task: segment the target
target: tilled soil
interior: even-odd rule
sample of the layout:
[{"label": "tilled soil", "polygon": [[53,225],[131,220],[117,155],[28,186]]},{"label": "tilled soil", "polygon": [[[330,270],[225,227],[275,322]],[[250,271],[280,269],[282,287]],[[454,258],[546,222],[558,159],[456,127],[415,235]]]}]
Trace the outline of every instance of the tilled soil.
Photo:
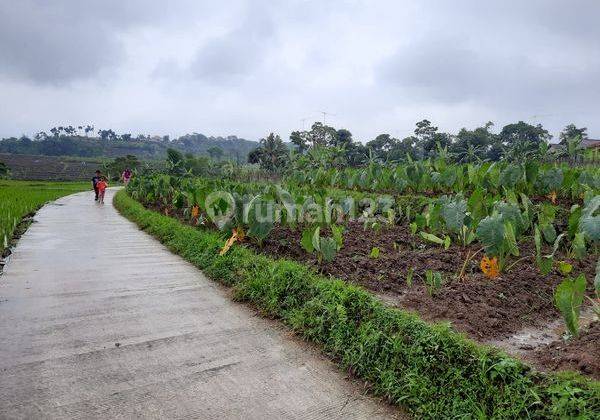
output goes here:
[{"label": "tilled soil", "polygon": [[[545,277],[540,275],[535,262],[533,244],[527,243],[520,244],[521,258],[529,256],[516,264],[511,270],[491,281],[478,268],[481,252],[467,264],[463,281],[455,280],[463,265],[467,256],[477,251],[477,247],[452,246],[447,250],[422,241],[418,236],[410,234],[405,226],[384,227],[379,231],[363,228],[362,224],[350,223],[344,236],[344,245],[333,261],[319,265],[314,255],[307,254],[300,246],[301,231],[278,227],[271,233],[260,251],[267,254],[282,256],[308,263],[324,274],[342,278],[365,287],[382,296],[386,302],[417,311],[424,319],[450,321],[455,328],[480,341],[509,336],[525,327],[543,326],[560,315],[553,303],[553,291],[563,278],[559,273],[552,273]],[[591,295],[595,264],[595,256],[590,256],[582,261],[571,261],[574,273],[585,272]],[[441,271],[445,281],[438,293],[429,295],[424,284],[425,270]],[[411,267],[414,271],[412,287],[405,281]],[[380,248],[379,258],[370,258],[372,247]]]},{"label": "tilled soil", "polygon": [[568,341],[558,340],[536,350],[533,356],[533,362],[541,365],[550,370],[574,370],[591,376],[596,379],[600,380],[600,321],[596,321],[589,325],[587,329],[581,332],[579,337]]}]

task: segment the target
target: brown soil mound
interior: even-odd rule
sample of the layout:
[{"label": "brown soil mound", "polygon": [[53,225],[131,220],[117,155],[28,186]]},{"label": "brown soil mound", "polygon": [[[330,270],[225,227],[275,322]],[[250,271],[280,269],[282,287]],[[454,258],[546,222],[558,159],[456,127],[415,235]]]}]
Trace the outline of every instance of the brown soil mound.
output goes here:
[{"label": "brown soil mound", "polygon": [[550,370],[574,370],[593,377],[594,378],[600,380],[600,321],[591,323],[587,330],[581,332],[580,337],[567,341],[555,341],[537,350],[534,355],[534,362],[541,365]]}]

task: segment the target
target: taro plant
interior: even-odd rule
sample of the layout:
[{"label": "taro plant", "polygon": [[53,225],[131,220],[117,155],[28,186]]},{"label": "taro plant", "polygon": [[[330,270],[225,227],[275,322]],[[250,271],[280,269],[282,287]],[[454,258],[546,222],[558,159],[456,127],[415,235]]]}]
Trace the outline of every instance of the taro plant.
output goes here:
[{"label": "taro plant", "polygon": [[[515,229],[511,221],[505,221],[501,214],[496,213],[483,219],[479,224],[476,231],[477,237],[484,247],[485,253],[481,266],[482,268],[488,265],[483,262],[488,262],[494,266],[493,269],[483,271],[489,277],[494,278],[498,276],[505,266],[507,257],[509,255],[519,256],[519,251],[516,241]],[[488,260],[484,260],[486,256]],[[497,264],[497,269],[494,268]]]},{"label": "taro plant", "polygon": [[571,336],[577,336],[579,332],[579,318],[581,306],[583,302],[586,285],[586,280],[584,274],[580,274],[576,279],[568,278],[562,281],[557,287],[554,293],[554,303],[559,310],[565,322],[568,331]]},{"label": "taro plant", "polygon": [[246,217],[248,225],[248,236],[256,240],[259,246],[262,247],[264,241],[268,236],[274,227],[275,218],[273,205],[273,201],[259,195],[258,195],[250,201],[247,207]]},{"label": "taro plant", "polygon": [[578,228],[580,233],[584,235],[585,239],[591,242],[596,246],[600,243],[600,195],[590,196],[592,195],[587,195],[584,204],[584,206],[582,210]]},{"label": "taro plant", "polygon": [[337,253],[341,248],[343,244],[343,226],[335,225],[331,225],[329,226],[332,236],[328,237],[321,236],[321,227],[318,225],[314,225],[303,230],[301,241],[301,246],[309,253],[317,253],[317,258],[319,263],[333,261]]},{"label": "taro plant", "polygon": [[592,309],[595,313],[596,317],[600,319],[600,257],[596,264],[596,273],[594,278],[594,282],[595,298],[588,297],[592,305]]},{"label": "taro plant", "polygon": [[443,282],[442,274],[438,271],[427,270],[425,274],[425,284],[427,292],[431,297],[438,292]]},{"label": "taro plant", "polygon": [[[536,263],[542,275],[547,275],[552,271],[554,264],[554,257],[560,245],[561,241],[566,234],[562,233],[555,238],[554,241],[552,253],[544,255],[542,253],[542,235],[540,230],[537,224],[534,228],[534,239],[536,251]],[[568,270],[567,265],[558,266],[561,268],[561,272],[565,272]]]},{"label": "taro plant", "polygon": [[408,267],[406,278],[406,283],[408,287],[411,287],[413,282],[414,267],[411,267],[409,269]]},{"label": "taro plant", "polygon": [[452,199],[446,196],[440,197],[441,211],[441,216],[445,224],[447,229],[456,234],[459,241],[463,246],[470,244],[475,238],[475,231],[467,225],[471,219],[467,211],[467,202],[460,194]]}]

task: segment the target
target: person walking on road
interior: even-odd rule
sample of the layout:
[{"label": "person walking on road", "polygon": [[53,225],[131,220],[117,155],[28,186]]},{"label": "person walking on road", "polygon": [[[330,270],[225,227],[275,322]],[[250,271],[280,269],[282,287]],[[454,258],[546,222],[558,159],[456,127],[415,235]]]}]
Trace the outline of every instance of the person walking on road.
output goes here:
[{"label": "person walking on road", "polygon": [[104,199],[105,191],[108,186],[107,178],[101,175],[100,179],[96,184],[98,192],[98,203],[100,204],[104,204]]},{"label": "person walking on road", "polygon": [[132,176],[132,171],[128,168],[126,168],[122,174],[122,179],[125,186],[126,188]]},{"label": "person walking on road", "polygon": [[99,196],[99,192],[97,186],[97,185],[101,178],[101,174],[100,170],[96,170],[95,172],[95,176],[92,179],[92,184],[95,194],[95,201],[98,201]]}]

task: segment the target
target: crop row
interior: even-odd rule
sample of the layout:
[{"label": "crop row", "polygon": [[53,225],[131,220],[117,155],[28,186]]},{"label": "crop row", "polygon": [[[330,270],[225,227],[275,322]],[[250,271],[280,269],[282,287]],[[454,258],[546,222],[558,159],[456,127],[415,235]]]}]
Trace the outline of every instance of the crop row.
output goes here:
[{"label": "crop row", "polygon": [[490,195],[498,195],[508,191],[518,194],[522,193],[531,196],[571,197],[576,198],[587,188],[600,190],[600,167],[574,168],[564,165],[556,165],[544,164],[531,160],[524,163],[490,163],[451,165],[440,159],[435,160],[417,161],[395,166],[374,164],[364,168],[331,169],[317,168],[310,170],[295,170],[287,178],[298,185],[310,185],[315,188],[324,187],[334,187],[364,191],[406,194],[413,193],[426,193],[447,194],[463,192],[467,195],[477,190],[483,190]]},{"label": "crop row", "polygon": [[[583,183],[577,183],[581,200],[567,208],[550,200],[534,203],[525,193],[504,187],[502,192],[490,193],[482,187],[476,187],[467,198],[461,192],[438,197],[377,195],[373,193],[326,188],[319,189],[288,182],[282,185],[247,183],[157,175],[153,177],[143,177],[130,184],[130,193],[144,204],[158,207],[167,214],[174,212],[196,224],[210,225],[231,235],[222,252],[226,252],[235,242],[251,240],[260,246],[278,224],[302,230],[301,245],[306,252],[315,254],[318,261],[332,261],[343,245],[345,225],[350,221],[357,220],[363,223],[365,229],[379,229],[384,225],[407,224],[411,232],[432,245],[447,248],[454,244],[464,247],[478,243],[478,250],[469,253],[454,277],[461,279],[468,263],[476,257],[480,261],[479,267],[489,278],[495,278],[522,259],[519,243],[527,239],[533,239],[536,252],[535,261],[542,276],[559,269],[566,276],[574,269],[568,262],[555,258],[559,250],[566,260],[582,260],[589,254],[597,255],[600,242],[600,197],[598,190]],[[582,283],[566,278],[564,286],[557,291],[569,296],[563,300],[557,293],[556,300],[559,310],[570,317],[568,307],[578,302]],[[441,284],[440,273],[428,272],[426,278],[432,294]],[[567,321],[567,325],[575,325],[571,332],[577,334],[576,323]],[[600,278],[596,278],[596,289],[600,294]]]}]

